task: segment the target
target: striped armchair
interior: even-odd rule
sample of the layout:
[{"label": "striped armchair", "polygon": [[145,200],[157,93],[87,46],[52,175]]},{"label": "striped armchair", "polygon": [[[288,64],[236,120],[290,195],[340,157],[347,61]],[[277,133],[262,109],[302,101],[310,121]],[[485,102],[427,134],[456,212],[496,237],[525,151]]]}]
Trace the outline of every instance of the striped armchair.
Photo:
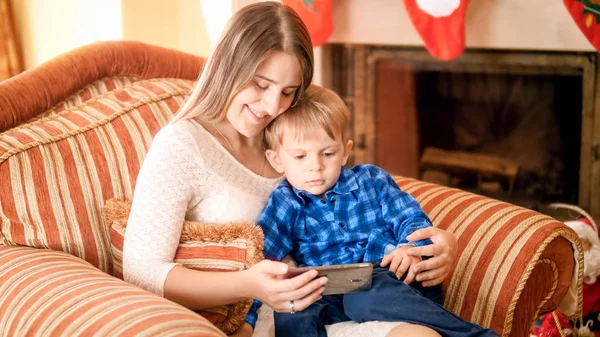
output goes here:
[{"label": "striped armchair", "polygon": [[[102,206],[112,197],[131,198],[137,173],[155,133],[168,122],[184,101],[203,63],[203,59],[174,51],[133,42],[101,42],[72,51],[30,71],[0,83],[0,278],[0,336],[181,336],[225,336],[203,318],[176,304],[130,285],[114,277],[109,235],[102,222]],[[476,195],[411,179],[397,177],[398,185],[417,199],[436,225],[457,234],[459,242],[459,254],[450,277],[445,281],[445,306],[465,319],[493,329],[503,336],[528,336],[534,317],[559,307],[568,316],[577,316],[581,309],[582,254],[580,242],[572,230],[553,219],[535,212]]]}]

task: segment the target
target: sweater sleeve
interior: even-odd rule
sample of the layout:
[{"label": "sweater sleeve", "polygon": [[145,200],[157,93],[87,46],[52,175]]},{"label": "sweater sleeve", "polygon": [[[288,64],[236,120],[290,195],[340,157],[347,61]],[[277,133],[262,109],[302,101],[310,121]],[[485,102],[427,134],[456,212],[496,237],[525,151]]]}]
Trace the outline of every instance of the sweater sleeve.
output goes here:
[{"label": "sweater sleeve", "polygon": [[168,125],[159,131],[155,137],[138,175],[124,241],[123,258],[123,272],[125,281],[162,296],[165,281],[170,270],[176,265],[173,261],[180,237],[183,224],[188,207],[199,197],[193,194],[204,171],[203,163],[193,136],[183,128],[173,125]]}]

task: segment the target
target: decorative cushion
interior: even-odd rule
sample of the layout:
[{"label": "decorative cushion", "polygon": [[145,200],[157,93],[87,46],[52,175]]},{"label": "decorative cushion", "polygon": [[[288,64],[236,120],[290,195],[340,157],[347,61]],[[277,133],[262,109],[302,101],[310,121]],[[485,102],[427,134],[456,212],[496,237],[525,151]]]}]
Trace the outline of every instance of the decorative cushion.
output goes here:
[{"label": "decorative cushion", "polygon": [[[180,244],[175,254],[174,262],[191,269],[206,271],[238,271],[248,268],[263,259],[263,233],[259,226],[252,223],[241,221],[233,222],[222,225],[207,224],[198,222],[186,221],[183,225]],[[122,279],[122,254],[123,244],[131,203],[123,199],[114,198],[107,201],[103,211],[104,223],[109,228],[112,250],[115,276]],[[249,299],[243,301],[198,312],[227,334],[231,333],[237,330],[244,321],[251,305],[253,300]]]}]

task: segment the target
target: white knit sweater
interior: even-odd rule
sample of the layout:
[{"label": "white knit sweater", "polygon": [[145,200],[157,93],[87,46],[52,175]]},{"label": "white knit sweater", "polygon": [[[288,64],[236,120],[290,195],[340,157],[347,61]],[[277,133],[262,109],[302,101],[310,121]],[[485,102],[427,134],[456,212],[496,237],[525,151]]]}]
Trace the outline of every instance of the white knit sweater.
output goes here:
[{"label": "white knit sweater", "polygon": [[[162,296],[165,281],[170,270],[176,265],[173,261],[179,241],[184,220],[218,224],[237,220],[256,221],[267,201],[269,195],[283,178],[267,179],[254,173],[241,164],[207,131],[195,120],[187,120],[166,126],[156,134],[138,175],[124,243],[123,256],[123,274],[126,281]],[[384,322],[374,322],[359,324],[352,322],[344,322],[328,327],[328,335],[333,336],[385,336],[396,323]],[[254,336],[274,336],[272,310],[264,306],[259,312],[259,317]]]},{"label": "white knit sweater", "polygon": [[156,135],[141,168],[138,176],[124,242],[123,261],[124,277],[126,281],[162,296],[164,283],[169,272],[175,265],[173,258],[179,242],[183,221],[187,220],[218,224],[236,220],[256,221],[271,192],[281,182],[282,178],[272,179],[263,178],[244,167],[209,133],[197,122],[192,119],[163,127]]}]

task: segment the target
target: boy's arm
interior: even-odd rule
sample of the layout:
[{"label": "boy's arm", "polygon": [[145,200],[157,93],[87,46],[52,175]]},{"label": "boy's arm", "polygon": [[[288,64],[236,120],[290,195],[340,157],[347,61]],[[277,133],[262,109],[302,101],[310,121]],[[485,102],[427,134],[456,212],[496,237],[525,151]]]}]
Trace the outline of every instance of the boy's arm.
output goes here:
[{"label": "boy's arm", "polygon": [[380,193],[378,196],[382,211],[382,217],[385,222],[392,230],[397,241],[397,246],[409,244],[417,246],[421,246],[431,244],[431,240],[427,239],[415,242],[410,242],[405,238],[418,229],[430,227],[432,226],[431,222],[417,201],[410,195],[399,188],[391,176],[385,171],[379,168],[374,167],[372,174],[376,188]]},{"label": "boy's arm", "polygon": [[[280,261],[291,252],[293,245],[291,233],[292,233],[292,227],[295,222],[297,213],[292,199],[284,194],[279,188],[272,192],[266,205],[261,214],[257,223],[262,229],[264,234],[264,257],[271,260]],[[263,304],[259,301],[255,299],[247,315],[246,320],[254,329],[257,320],[258,310]]]},{"label": "boy's arm", "polygon": [[266,205],[258,219],[257,223],[263,231],[264,235],[264,257],[271,260],[280,261],[291,252],[293,247],[292,234],[292,228],[295,222],[297,214],[297,209],[295,201],[285,189],[277,188],[272,192]]}]

